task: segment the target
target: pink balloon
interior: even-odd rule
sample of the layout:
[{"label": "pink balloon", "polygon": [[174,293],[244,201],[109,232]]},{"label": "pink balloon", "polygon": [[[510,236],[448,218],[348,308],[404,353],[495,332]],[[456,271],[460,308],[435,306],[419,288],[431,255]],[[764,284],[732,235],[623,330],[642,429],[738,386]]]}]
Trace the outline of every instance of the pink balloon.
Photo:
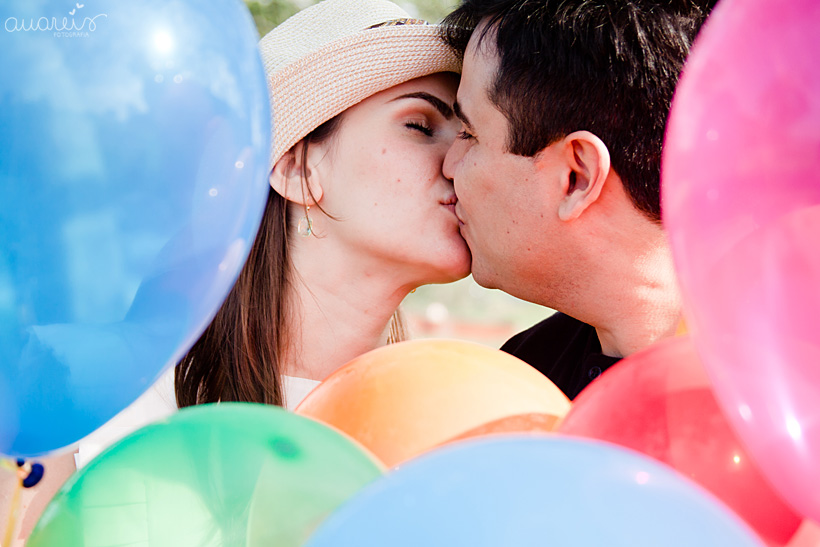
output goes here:
[{"label": "pink balloon", "polygon": [[689,328],[727,418],[773,486],[800,512],[820,522],[820,3],[815,0],[723,0],[712,14],[696,44],[673,104],[664,153],[662,180],[663,211],[683,292]]}]

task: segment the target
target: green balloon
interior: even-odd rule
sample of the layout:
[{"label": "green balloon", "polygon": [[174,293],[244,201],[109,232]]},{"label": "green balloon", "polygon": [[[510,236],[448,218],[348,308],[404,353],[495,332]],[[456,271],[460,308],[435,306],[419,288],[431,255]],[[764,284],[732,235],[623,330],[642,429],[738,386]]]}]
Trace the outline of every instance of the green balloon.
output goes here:
[{"label": "green balloon", "polygon": [[185,408],[165,421],[146,426],[111,446],[75,475],[59,491],[44,512],[27,543],[27,547],[102,547],[125,546],[155,547],[246,546],[300,546],[330,512],[384,472],[382,465],[346,436],[318,422],[269,405],[245,403],[222,403]]}]

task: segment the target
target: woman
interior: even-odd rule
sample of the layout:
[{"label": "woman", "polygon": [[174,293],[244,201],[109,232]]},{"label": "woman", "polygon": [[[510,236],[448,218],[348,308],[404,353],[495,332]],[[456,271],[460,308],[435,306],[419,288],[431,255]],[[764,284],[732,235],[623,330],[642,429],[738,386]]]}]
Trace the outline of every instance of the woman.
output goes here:
[{"label": "woman", "polygon": [[180,407],[215,401],[248,401],[293,406],[317,383],[355,356],[404,337],[398,307],[404,297],[420,284],[452,282],[469,274],[470,254],[458,231],[453,185],[441,175],[442,161],[459,128],[451,108],[455,98],[459,61],[439,39],[435,27],[413,19],[387,0],[326,0],[295,15],[267,34],[259,43],[270,86],[274,137],[270,196],[257,238],[236,284],[210,326],[176,368],[176,400]]}]

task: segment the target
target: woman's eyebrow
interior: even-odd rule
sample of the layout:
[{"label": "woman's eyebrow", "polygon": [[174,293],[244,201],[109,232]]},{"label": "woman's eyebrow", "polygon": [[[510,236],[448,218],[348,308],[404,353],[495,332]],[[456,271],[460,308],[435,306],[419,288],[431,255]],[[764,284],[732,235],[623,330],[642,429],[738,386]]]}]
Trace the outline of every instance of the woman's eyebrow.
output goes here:
[{"label": "woman's eyebrow", "polygon": [[450,105],[430,93],[420,91],[418,92],[412,92],[395,97],[389,102],[407,98],[416,98],[424,100],[428,102],[432,105],[448,120],[453,117],[454,113]]}]

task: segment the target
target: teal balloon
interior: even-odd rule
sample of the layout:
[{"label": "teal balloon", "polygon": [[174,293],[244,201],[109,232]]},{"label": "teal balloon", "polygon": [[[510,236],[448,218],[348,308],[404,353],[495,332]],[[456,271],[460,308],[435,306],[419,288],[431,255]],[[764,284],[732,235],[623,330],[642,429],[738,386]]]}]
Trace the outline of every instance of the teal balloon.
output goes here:
[{"label": "teal balloon", "polygon": [[27,547],[79,547],[133,545],[148,547],[261,546],[295,547],[303,544],[312,531],[329,513],[382,473],[383,467],[359,445],[342,434],[318,422],[294,414],[277,407],[247,403],[223,403],[186,408],[164,422],[146,426],[106,450],[68,481],[47,507],[27,542]]},{"label": "teal balloon", "polygon": [[555,436],[538,438],[510,436],[460,443],[428,453],[372,483],[328,518],[307,543],[306,547],[353,547],[387,545],[394,547],[451,547],[455,545],[537,547],[550,546],[573,547],[764,547],[745,524],[718,500],[671,468],[637,453],[607,443]]},{"label": "teal balloon", "polygon": [[256,45],[258,36],[246,7],[238,0],[160,0],[76,2],[60,0],[5,2],[0,9],[0,170],[0,380],[9,394],[3,419],[15,421],[0,430],[0,455],[32,456],[53,452],[86,436],[137,398],[163,372],[184,354],[208,324],[237,277],[256,234],[268,193],[267,175],[271,142],[270,109],[264,72]]}]

